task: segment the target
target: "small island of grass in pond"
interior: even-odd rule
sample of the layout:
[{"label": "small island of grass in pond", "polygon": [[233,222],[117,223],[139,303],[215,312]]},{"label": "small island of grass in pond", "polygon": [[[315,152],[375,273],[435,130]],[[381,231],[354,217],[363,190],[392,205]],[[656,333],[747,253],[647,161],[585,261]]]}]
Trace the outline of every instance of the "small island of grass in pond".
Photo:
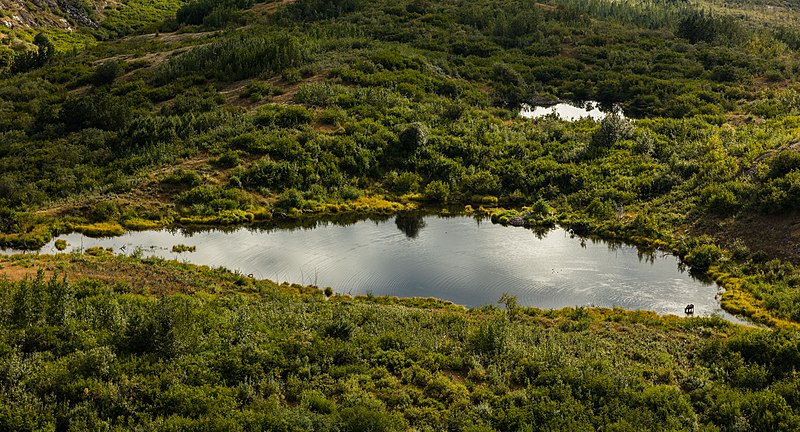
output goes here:
[{"label": "small island of grass in pond", "polygon": [[61,239],[57,240],[54,243],[55,248],[59,251],[63,251],[67,248],[68,244],[65,240]]},{"label": "small island of grass in pond", "polygon": [[171,252],[175,253],[194,252],[197,250],[196,246],[190,246],[182,244],[178,244],[173,246],[172,245]]}]

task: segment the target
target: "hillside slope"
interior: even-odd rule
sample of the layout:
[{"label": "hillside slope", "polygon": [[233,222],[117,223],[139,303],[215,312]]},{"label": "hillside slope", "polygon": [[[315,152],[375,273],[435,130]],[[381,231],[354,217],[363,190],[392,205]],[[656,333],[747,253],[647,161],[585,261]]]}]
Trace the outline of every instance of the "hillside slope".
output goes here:
[{"label": "hillside slope", "polygon": [[53,42],[57,52],[69,52],[84,49],[102,40],[114,39],[146,29],[154,31],[167,19],[174,16],[175,12],[184,2],[180,0],[35,0],[31,1],[13,0],[0,0],[0,70],[4,69],[3,58],[36,49],[32,42],[35,34],[44,33]]},{"label": "hillside slope", "polygon": [[[558,223],[579,236],[600,236],[678,255],[693,273],[722,285],[722,307],[771,328],[739,327],[716,318],[660,317],[652,312],[578,307],[558,311],[524,308],[505,295],[502,306],[468,309],[433,299],[328,296],[320,288],[260,281],[232,272],[92,248],[83,253],[0,257],[0,430],[417,431],[596,430],[783,431],[800,429],[800,234],[795,223],[800,205],[800,14],[788,6],[776,12],[757,3],[581,0],[310,0],[258,2],[253,0],[130,0],[93,13],[97,28],[28,27],[5,32],[30,42],[39,31],[43,56],[3,44],[23,66],[0,72],[0,246],[35,248],[64,232],[79,231],[92,236],[120,235],[127,229],[208,228],[264,222],[303,228],[329,215],[345,223],[368,215],[428,207],[438,212],[479,214],[497,223],[547,229]],[[608,112],[603,121],[519,117],[521,103],[546,103],[591,101]]]}]

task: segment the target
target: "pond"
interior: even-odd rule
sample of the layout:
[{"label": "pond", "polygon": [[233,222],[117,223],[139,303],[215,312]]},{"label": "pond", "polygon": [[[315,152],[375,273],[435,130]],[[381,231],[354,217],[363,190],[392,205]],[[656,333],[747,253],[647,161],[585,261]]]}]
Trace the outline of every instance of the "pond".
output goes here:
[{"label": "pond", "polygon": [[534,106],[526,104],[521,105],[520,116],[524,118],[541,118],[550,115],[554,115],[563,120],[570,121],[576,121],[587,117],[597,121],[601,120],[611,113],[607,110],[603,110],[598,102],[589,101],[582,104],[560,103],[552,105]]},{"label": "pond", "polygon": [[[58,237],[68,242],[68,251],[97,246],[113,248],[115,252],[129,254],[139,247],[144,256],[155,256],[211,266],[221,266],[260,278],[332,287],[336,293],[388,295],[407,297],[437,297],[467,306],[495,305],[504,291],[516,296],[521,304],[545,309],[572,306],[596,306],[651,310],[663,314],[683,315],[684,305],[694,303],[696,316],[718,315],[735,322],[741,322],[721,309],[716,298],[717,286],[697,279],[681,269],[678,258],[662,252],[644,253],[632,246],[574,237],[560,228],[544,233],[523,228],[507,227],[467,216],[448,217],[416,214],[402,214],[391,217],[345,223],[317,222],[311,228],[246,228],[192,232],[173,230],[131,232],[119,237],[96,239],[75,233]],[[179,244],[197,247],[195,252],[174,253],[172,247]],[[40,251],[55,254],[54,240]]]}]

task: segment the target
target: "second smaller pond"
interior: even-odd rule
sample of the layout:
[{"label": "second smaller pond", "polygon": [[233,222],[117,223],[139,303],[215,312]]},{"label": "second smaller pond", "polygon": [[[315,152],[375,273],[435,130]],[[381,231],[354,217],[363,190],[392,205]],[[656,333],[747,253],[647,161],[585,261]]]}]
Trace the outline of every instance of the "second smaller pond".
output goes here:
[{"label": "second smaller pond", "polygon": [[582,104],[559,103],[551,106],[534,106],[526,104],[522,104],[520,114],[521,117],[535,119],[544,117],[550,115],[554,115],[563,120],[568,121],[576,121],[585,118],[590,118],[596,121],[601,120],[608,115],[611,111],[603,110],[598,102],[589,101]]}]

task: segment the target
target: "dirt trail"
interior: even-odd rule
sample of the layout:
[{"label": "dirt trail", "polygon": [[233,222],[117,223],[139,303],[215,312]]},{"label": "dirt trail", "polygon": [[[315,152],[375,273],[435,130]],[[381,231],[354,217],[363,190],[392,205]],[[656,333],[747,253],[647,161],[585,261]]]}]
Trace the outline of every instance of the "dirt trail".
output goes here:
[{"label": "dirt trail", "polygon": [[254,13],[264,16],[265,15],[274,13],[278,10],[287,5],[294,3],[297,0],[279,0],[275,1],[259,3],[253,6],[250,10]]},{"label": "dirt trail", "polygon": [[83,255],[76,259],[66,255],[57,256],[33,256],[17,259],[0,258],[0,280],[18,281],[27,278],[34,278],[40,269],[44,271],[45,279],[51,278],[54,273],[61,277],[65,275],[69,281],[87,279],[98,280],[109,283],[118,283],[129,286],[133,292],[140,292],[161,295],[179,292],[186,293],[211,290],[224,286],[223,282],[202,272],[202,268],[194,267],[177,268],[176,265],[152,264],[139,261],[126,261],[115,258],[97,257]]},{"label": "dirt trail", "polygon": [[754,175],[758,165],[760,162],[778,153],[789,150],[794,151],[800,151],[800,141],[799,141],[788,145],[788,146],[773,150],[768,151],[760,155],[755,159],[751,165],[745,172],[745,177],[751,177]]}]

